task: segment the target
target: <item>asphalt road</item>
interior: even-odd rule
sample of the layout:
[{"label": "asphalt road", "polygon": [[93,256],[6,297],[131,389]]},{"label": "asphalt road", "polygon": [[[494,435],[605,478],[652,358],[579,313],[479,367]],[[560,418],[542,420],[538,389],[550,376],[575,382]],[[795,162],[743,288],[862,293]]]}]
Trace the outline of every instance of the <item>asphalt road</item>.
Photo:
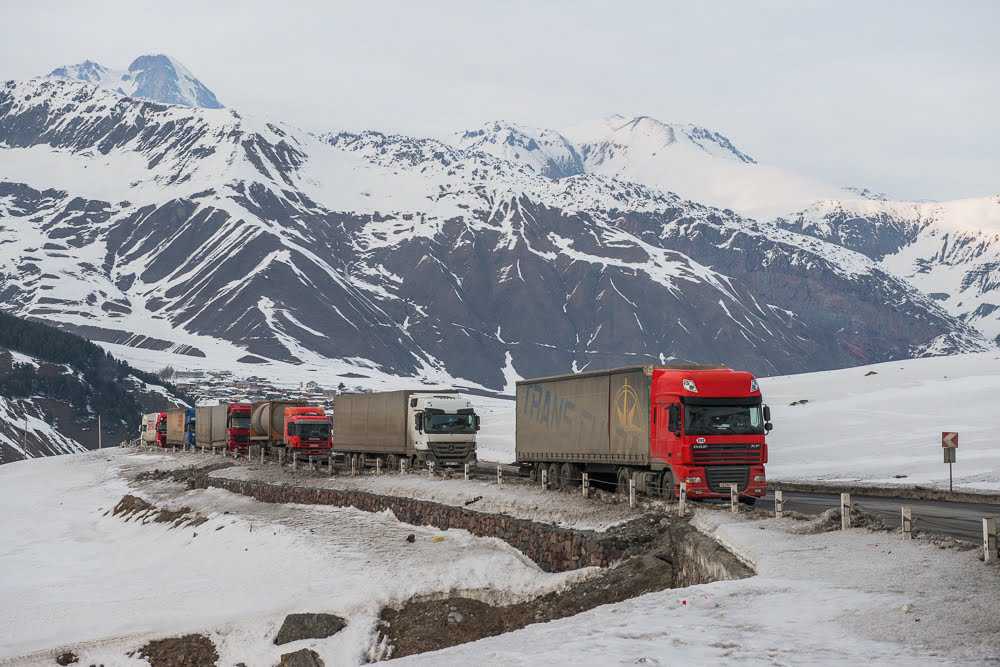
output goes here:
[{"label": "asphalt road", "polygon": [[[944,535],[978,543],[982,541],[982,517],[1000,517],[1000,506],[996,505],[874,497],[852,494],[852,501],[856,508],[879,517],[888,527],[899,528],[901,521],[901,506],[910,506],[912,513],[914,530]],[[784,509],[817,516],[828,508],[840,506],[840,496],[832,494],[818,494],[784,491]],[[773,511],[773,492],[769,491],[768,495],[757,502],[756,507]]]}]

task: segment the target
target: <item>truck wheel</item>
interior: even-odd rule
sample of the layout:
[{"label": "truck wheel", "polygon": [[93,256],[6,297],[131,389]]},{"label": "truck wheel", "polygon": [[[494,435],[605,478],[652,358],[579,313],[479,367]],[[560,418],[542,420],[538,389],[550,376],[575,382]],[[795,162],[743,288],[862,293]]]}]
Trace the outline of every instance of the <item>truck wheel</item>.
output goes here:
[{"label": "truck wheel", "polygon": [[664,500],[669,501],[673,501],[675,498],[673,473],[669,470],[662,472],[658,478],[658,488],[660,497]]},{"label": "truck wheel", "polygon": [[618,468],[617,475],[617,479],[616,492],[620,494],[627,494],[629,489],[629,480],[631,476],[631,470],[627,467],[623,466]]},{"label": "truck wheel", "polygon": [[547,480],[550,488],[554,490],[558,490],[562,488],[560,470],[560,464],[556,463],[550,463],[548,467]]},{"label": "truck wheel", "polygon": [[562,489],[570,489],[579,486],[579,481],[580,473],[577,465],[570,463],[563,463],[560,472],[561,472],[560,485]]},{"label": "truck wheel", "polygon": [[399,472],[399,457],[394,454],[389,454],[386,459],[386,472]]},{"label": "truck wheel", "polygon": [[540,466],[545,464],[531,464],[528,473],[529,480],[534,484],[540,483]]}]

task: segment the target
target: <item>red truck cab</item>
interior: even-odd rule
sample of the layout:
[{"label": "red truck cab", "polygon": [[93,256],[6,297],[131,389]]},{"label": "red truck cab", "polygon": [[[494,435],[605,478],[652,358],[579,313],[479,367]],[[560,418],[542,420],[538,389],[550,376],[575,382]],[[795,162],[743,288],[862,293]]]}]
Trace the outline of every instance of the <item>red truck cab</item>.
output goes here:
[{"label": "red truck cab", "polygon": [[227,449],[232,450],[243,450],[248,448],[250,443],[251,417],[251,403],[229,403],[227,412],[226,431]]},{"label": "red truck cab", "polygon": [[729,498],[728,484],[737,483],[741,497],[758,498],[766,493],[765,465],[767,458],[766,434],[771,428],[769,407],[762,404],[762,397],[756,380],[751,373],[724,368],[686,369],[654,368],[650,388],[650,461],[654,469],[663,466],[672,473],[675,497],[680,482],[685,482],[688,496],[692,498]]},{"label": "red truck cab", "polygon": [[284,436],[285,446],[290,450],[309,455],[327,455],[332,448],[332,432],[330,420],[322,408],[314,406],[301,406],[299,407],[286,407],[284,413]]}]

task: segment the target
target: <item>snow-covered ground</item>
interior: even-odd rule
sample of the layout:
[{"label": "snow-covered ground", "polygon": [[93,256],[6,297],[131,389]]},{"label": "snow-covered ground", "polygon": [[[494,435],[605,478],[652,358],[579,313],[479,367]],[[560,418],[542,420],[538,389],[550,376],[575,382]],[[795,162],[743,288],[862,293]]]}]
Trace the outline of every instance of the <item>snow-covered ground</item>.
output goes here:
[{"label": "snow-covered ground", "polygon": [[[775,428],[768,437],[769,449],[768,477],[772,480],[851,480],[883,483],[948,485],[948,467],[944,464],[940,443],[942,431],[959,431],[960,442],[954,471],[956,487],[1000,491],[1000,409],[996,400],[1000,392],[1000,352],[917,359],[829,371],[761,379],[765,402],[771,406]],[[483,419],[481,458],[508,461],[514,458],[514,402],[495,398],[483,404],[488,411]],[[806,404],[789,405],[804,399]]]},{"label": "snow-covered ground", "polygon": [[[585,573],[546,574],[518,552],[498,540],[476,538],[464,531],[440,531],[404,525],[388,515],[327,507],[265,504],[218,490],[187,491],[176,483],[152,482],[130,490],[161,506],[187,506],[210,518],[199,527],[170,529],[165,523],[139,524],[106,514],[130,488],[127,478],[144,469],[164,469],[184,463],[167,456],[131,454],[115,449],[8,464],[0,470],[0,664],[52,664],[52,648],[71,648],[81,655],[81,664],[135,665],[147,663],[123,657],[148,639],[192,632],[208,633],[219,647],[220,664],[274,665],[281,653],[308,646],[318,651],[329,665],[358,664],[369,647],[374,619],[383,603],[404,600],[415,594],[491,588],[499,601],[549,590]],[[348,628],[328,640],[275,646],[270,642],[287,612],[334,612],[348,619]],[[410,533],[417,535],[414,544],[405,540]]]},{"label": "snow-covered ground", "polygon": [[790,534],[793,519],[750,521],[720,511],[700,510],[694,523],[752,562],[759,576],[654,593],[492,638],[398,661],[402,665],[673,665],[810,665],[863,664],[870,665],[995,664],[1000,655],[1000,569],[978,562],[975,552],[951,552],[920,541],[904,542],[898,535],[855,530],[814,535]]}]

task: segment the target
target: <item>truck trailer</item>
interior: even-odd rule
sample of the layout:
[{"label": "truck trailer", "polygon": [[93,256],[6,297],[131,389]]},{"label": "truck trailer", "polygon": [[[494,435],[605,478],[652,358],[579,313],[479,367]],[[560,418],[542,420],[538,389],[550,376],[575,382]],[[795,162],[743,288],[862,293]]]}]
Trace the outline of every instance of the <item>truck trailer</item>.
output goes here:
[{"label": "truck trailer", "polygon": [[193,448],[195,444],[195,410],[190,408],[179,408],[166,412],[166,445],[172,447]]},{"label": "truck trailer", "polygon": [[230,450],[241,450],[249,448],[250,437],[251,403],[222,403],[214,406],[199,406],[195,408],[195,442],[198,447],[224,447]]},{"label": "truck trailer", "polygon": [[334,402],[334,449],[354,459],[359,468],[379,458],[390,468],[395,469],[402,459],[414,464],[432,463],[438,466],[458,466],[476,461],[476,435],[480,426],[480,417],[476,415],[471,402],[454,391],[401,390],[397,391],[338,395]]},{"label": "truck trailer", "polygon": [[618,491],[626,491],[631,479],[639,492],[676,499],[680,482],[685,482],[688,496],[694,499],[729,498],[729,484],[736,484],[741,500],[750,503],[765,494],[766,433],[772,429],[769,406],[763,405],[757,381],[751,373],[694,364],[673,366],[641,366],[587,372],[519,381],[516,386],[515,461],[536,480],[544,468],[550,485],[557,488],[577,485],[583,472],[612,479]]},{"label": "truck trailer", "polygon": [[144,445],[149,445],[161,447],[167,447],[166,436],[166,412],[154,412],[143,415],[140,428],[140,437]]},{"label": "truck trailer", "polygon": [[302,455],[328,455],[332,446],[330,421],[322,408],[299,401],[264,401],[253,404],[251,420],[251,442],[270,448],[285,448],[289,453],[296,452]]}]

